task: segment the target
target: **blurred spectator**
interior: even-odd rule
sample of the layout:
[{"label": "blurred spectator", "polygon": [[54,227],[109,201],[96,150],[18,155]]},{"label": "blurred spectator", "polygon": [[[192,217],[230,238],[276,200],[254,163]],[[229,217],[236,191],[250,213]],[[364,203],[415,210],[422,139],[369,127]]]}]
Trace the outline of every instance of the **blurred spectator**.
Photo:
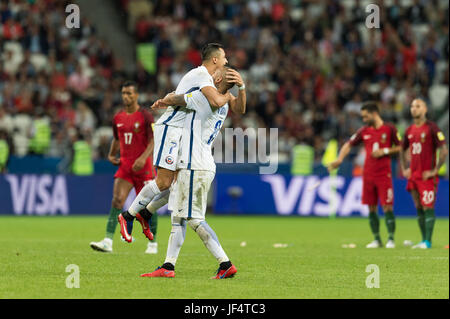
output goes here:
[{"label": "blurred spectator", "polygon": [[[156,75],[145,70],[141,61],[136,61],[136,72],[128,74],[108,43],[99,37],[92,22],[83,16],[80,30],[64,28],[64,1],[22,1],[0,1],[0,47],[0,129],[6,128],[14,144],[19,143],[12,153],[27,153],[29,139],[15,123],[29,123],[36,108],[42,107],[51,124],[51,142],[47,155],[62,155],[58,148],[68,144],[72,133],[80,129],[87,138],[97,138],[94,153],[102,158],[109,143],[107,137],[95,135],[100,128],[108,126],[120,100],[120,83],[127,78],[136,80],[147,98],[160,97],[173,90],[186,71],[201,64],[200,49],[206,42],[219,42],[224,45],[230,65],[240,71],[247,84],[247,115],[241,119],[231,116],[224,126],[251,127],[277,127],[279,131],[280,160],[289,161],[292,147],[303,143],[315,147],[317,159],[328,139],[335,138],[342,143],[360,126],[359,109],[362,102],[371,99],[378,100],[385,117],[400,127],[409,119],[409,103],[418,95],[433,102],[431,91],[437,86],[448,85],[448,2],[411,0],[406,7],[402,0],[380,1],[382,16],[380,29],[365,29],[365,1],[263,1],[161,0],[115,0],[127,15],[126,28],[137,43],[152,43],[156,49]],[[448,111],[448,89],[443,100]],[[430,103],[430,110],[438,107]]]}]

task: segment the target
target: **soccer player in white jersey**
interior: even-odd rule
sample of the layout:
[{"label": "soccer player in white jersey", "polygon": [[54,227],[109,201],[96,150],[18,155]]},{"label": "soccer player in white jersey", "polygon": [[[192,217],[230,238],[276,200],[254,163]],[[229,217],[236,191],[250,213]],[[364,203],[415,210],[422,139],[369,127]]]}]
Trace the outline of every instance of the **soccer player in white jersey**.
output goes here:
[{"label": "soccer player in white jersey", "polygon": [[[236,267],[232,264],[222,247],[215,233],[205,220],[208,192],[215,175],[216,166],[212,154],[212,143],[219,132],[228,113],[228,108],[237,113],[245,114],[246,100],[245,86],[239,73],[224,66],[224,68],[214,81],[220,93],[225,93],[236,84],[239,88],[238,98],[233,97],[230,102],[219,108],[211,107],[203,93],[197,90],[187,94],[172,94],[165,97],[162,103],[169,105],[178,105],[185,106],[189,111],[186,116],[180,153],[176,180],[171,189],[169,200],[169,208],[172,212],[171,216],[172,226],[166,257],[164,264],[151,273],[141,274],[142,277],[175,277],[174,268],[181,248],[185,238],[186,225],[190,226],[199,236],[207,248],[220,264],[214,279],[221,279],[233,277],[237,271]],[[156,205],[152,202],[149,206]]]},{"label": "soccer player in white jersey", "polygon": [[[167,192],[173,181],[177,163],[182,130],[186,116],[186,109],[179,106],[175,107],[169,106],[166,111],[155,124],[154,129],[154,141],[153,164],[157,169],[157,177],[144,186],[126,212],[119,214],[118,219],[122,236],[127,242],[132,242],[131,231],[132,223],[135,217],[141,224],[145,235],[149,239],[153,237],[150,230],[147,220],[151,217],[151,213],[145,207],[158,195],[164,196]],[[195,90],[200,90],[212,107],[221,107],[230,101],[232,97],[229,93],[221,94],[216,89],[212,76],[216,71],[223,68],[228,62],[225,56],[225,52],[222,46],[216,43],[209,43],[202,50],[202,65],[190,71],[184,75],[177,87],[175,93],[180,94],[190,93]]]}]

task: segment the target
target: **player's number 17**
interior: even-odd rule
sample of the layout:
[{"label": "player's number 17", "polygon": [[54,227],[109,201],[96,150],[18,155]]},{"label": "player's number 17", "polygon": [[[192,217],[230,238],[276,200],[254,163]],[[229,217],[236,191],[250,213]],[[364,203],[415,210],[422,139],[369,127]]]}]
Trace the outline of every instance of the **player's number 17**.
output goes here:
[{"label": "player's number 17", "polygon": [[130,133],[124,133],[125,140],[125,144],[129,145],[130,144],[131,144],[133,133],[129,132]]}]

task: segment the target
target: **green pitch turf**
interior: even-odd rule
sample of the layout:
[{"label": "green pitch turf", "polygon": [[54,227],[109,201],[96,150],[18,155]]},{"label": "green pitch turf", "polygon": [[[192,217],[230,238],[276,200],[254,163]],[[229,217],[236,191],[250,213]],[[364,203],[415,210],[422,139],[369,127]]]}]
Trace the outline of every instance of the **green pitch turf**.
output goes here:
[{"label": "green pitch turf", "polygon": [[[225,280],[210,280],[217,267],[217,263],[194,232],[188,228],[184,245],[179,256],[175,279],[159,278],[139,278],[140,274],[154,270],[164,260],[170,228],[170,219],[166,216],[160,216],[158,233],[159,251],[157,255],[144,255],[147,242],[140,230],[140,225],[135,223],[134,235],[138,238],[133,244],[121,242],[117,228],[113,253],[102,253],[94,251],[89,247],[89,242],[102,240],[107,216],[71,217],[11,217],[0,217],[0,298],[180,298],[194,299],[199,298],[284,298],[449,298],[449,250],[444,248],[449,239],[449,219],[438,219],[435,228],[433,248],[429,250],[412,250],[403,246],[403,240],[409,239],[416,243],[419,238],[419,230],[415,219],[397,218],[396,249],[366,249],[365,245],[372,240],[367,219],[359,218],[338,219],[287,217],[253,217],[209,216],[207,220],[218,236],[226,252],[238,269],[237,277]],[[380,288],[366,288],[366,279],[371,273],[366,272],[366,267],[371,264],[377,265],[379,270]],[[73,273],[66,271],[66,267],[72,263],[79,267],[80,288],[66,288],[66,278]],[[343,244],[356,243],[356,248],[342,248]],[[387,237],[383,219],[381,225],[382,237]],[[273,244],[287,244],[287,247],[275,248]]]}]

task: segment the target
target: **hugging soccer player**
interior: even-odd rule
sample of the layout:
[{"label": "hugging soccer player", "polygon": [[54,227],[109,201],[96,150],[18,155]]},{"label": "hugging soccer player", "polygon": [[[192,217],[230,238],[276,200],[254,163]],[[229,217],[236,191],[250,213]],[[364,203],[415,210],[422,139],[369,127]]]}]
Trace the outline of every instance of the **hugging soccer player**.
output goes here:
[{"label": "hugging soccer player", "polygon": [[374,240],[365,247],[370,248],[378,248],[383,246],[379,232],[378,202],[381,203],[385,217],[386,226],[388,231],[388,240],[386,244],[386,248],[395,248],[394,236],[395,230],[395,219],[393,211],[393,204],[394,196],[392,182],[391,164],[390,155],[400,152],[400,139],[397,131],[394,125],[384,122],[380,115],[376,102],[369,101],[363,104],[360,113],[363,121],[366,125],[358,130],[343,146],[339,154],[338,159],[330,164],[328,168],[330,171],[337,168],[348,154],[351,148],[363,142],[365,146],[366,156],[363,171],[363,186],[362,203],[369,206],[369,221]]},{"label": "hugging soccer player", "polygon": [[[401,164],[404,177],[408,178],[407,188],[413,199],[417,212],[418,218],[418,222],[422,237],[422,241],[411,248],[431,249],[433,231],[435,222],[435,216],[434,207],[436,196],[438,181],[438,173],[440,168],[445,162],[448,151],[444,134],[434,122],[427,120],[426,116],[427,110],[427,104],[421,99],[414,99],[411,104],[410,111],[414,122],[405,132],[401,154]],[[407,169],[406,151],[409,151],[410,157],[410,165]],[[437,164],[436,162],[436,153],[439,149],[439,156]]]}]

